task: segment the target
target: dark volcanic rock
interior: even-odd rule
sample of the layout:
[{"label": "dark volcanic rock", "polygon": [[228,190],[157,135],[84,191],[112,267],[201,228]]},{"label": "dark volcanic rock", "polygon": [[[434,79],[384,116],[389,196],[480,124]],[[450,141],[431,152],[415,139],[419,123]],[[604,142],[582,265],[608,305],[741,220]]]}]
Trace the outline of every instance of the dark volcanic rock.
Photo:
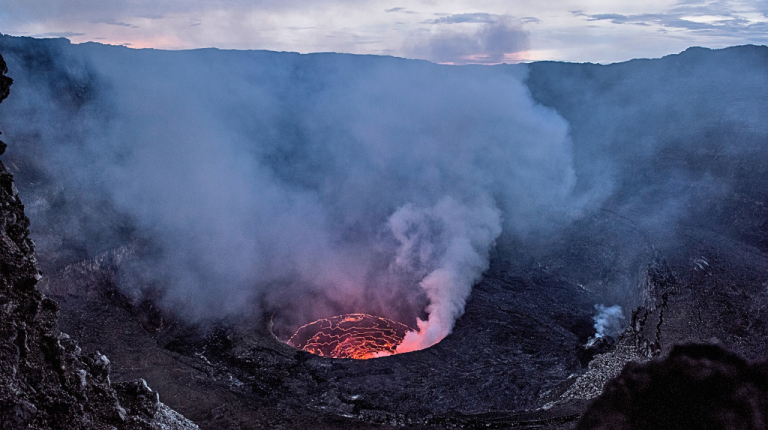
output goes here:
[{"label": "dark volcanic rock", "polygon": [[[11,175],[0,162],[0,426],[4,429],[195,429],[195,425],[166,407],[161,408],[156,393],[152,393],[143,381],[117,385],[113,389],[109,379],[109,359],[97,352],[82,354],[76,341],[57,329],[58,307],[57,303],[41,294],[36,285],[42,276],[36,265],[33,242],[29,238],[29,223]],[[5,62],[0,56],[0,101],[8,95],[11,80],[3,75],[6,70]]]},{"label": "dark volcanic rock", "polygon": [[277,340],[267,329],[268,319],[223,323],[213,328],[198,328],[175,321],[162,330],[150,333],[140,326],[142,307],[122,307],[122,303],[97,294],[85,300],[92,288],[110,278],[104,274],[118,269],[107,255],[89,263],[70,267],[65,277],[51,279],[45,288],[68,293],[61,301],[72,317],[67,324],[71,331],[86,340],[83,349],[100,349],[126,360],[115,364],[112,377],[118,381],[143,376],[165,396],[163,400],[206,428],[308,428],[375,428],[392,426],[417,428],[472,427],[493,423],[496,427],[524,421],[537,425],[575,425],[579,409],[570,404],[532,414],[519,411],[539,407],[567,388],[560,383],[583,369],[575,353],[590,332],[580,327],[591,327],[594,296],[540,270],[516,278],[505,271],[503,259],[474,290],[465,314],[449,337],[437,345],[424,351],[365,361],[327,359],[296,350]]},{"label": "dark volcanic rock", "polygon": [[[750,366],[724,353],[675,352],[675,344],[690,342],[716,343],[751,360],[763,360],[768,352],[768,256],[768,163],[768,122],[768,47],[740,47],[717,51],[692,49],[675,56],[610,65],[551,63],[531,63],[527,83],[534,100],[559,112],[570,124],[579,191],[602,191],[606,196],[558,235],[541,243],[525,243],[503,236],[493,254],[490,269],[475,287],[451,335],[428,350],[365,361],[323,359],[282,344],[268,328],[272,312],[200,325],[182,322],[156,300],[161,296],[150,284],[139,296],[124,295],[119,284],[124,268],[149,244],[109,208],[90,208],[84,225],[99,222],[118,232],[89,249],[73,232],[51,229],[37,234],[49,242],[40,288],[61,303],[61,328],[79,339],[86,356],[79,356],[90,380],[103,381],[107,372],[98,350],[112,357],[113,395],[126,414],[140,420],[167,409],[143,383],[130,382],[141,376],[163,395],[163,401],[206,428],[342,429],[347,428],[573,428],[590,401],[628,362],[643,362],[668,355],[678,368],[710,363],[728,375],[757,375]],[[4,49],[18,57],[17,64],[34,72],[68,106],[86,106],[99,85],[57,66],[55,42],[7,38]],[[615,340],[592,343],[594,304],[623,305],[628,330]],[[37,192],[40,179],[33,154],[14,154],[17,176],[25,178],[23,191]],[[39,195],[41,202],[50,204],[62,227],[79,208],[62,188],[55,197]],[[11,328],[8,344],[22,351],[40,338],[18,323]],[[14,405],[14,420],[32,419],[43,406],[31,398]],[[40,299],[38,320],[53,321],[52,303]],[[646,368],[663,376],[664,368],[652,363],[626,372],[643,376]],[[62,349],[76,348],[64,337]],[[682,369],[680,383],[692,375]],[[26,228],[9,229],[8,237]]]},{"label": "dark volcanic rock", "polygon": [[578,429],[648,430],[667,429],[704,429],[723,430],[742,429],[759,430],[768,428],[768,362],[751,365],[739,357],[715,345],[690,344],[674,347],[666,359],[645,364],[629,364],[618,377],[606,385],[604,392],[588,410],[579,424]]},{"label": "dark volcanic rock", "polygon": [[[605,294],[629,310],[644,302],[639,286],[649,263],[665,259],[676,276],[695,271],[701,281],[709,276],[711,261],[721,261],[732,267],[720,267],[734,276],[768,252],[767,222],[768,170],[768,123],[764,120],[768,107],[768,46],[742,46],[719,50],[691,48],[682,53],[658,59],[635,60],[611,65],[542,62],[530,64],[527,83],[535,100],[558,111],[569,123],[574,144],[574,161],[579,177],[579,189],[612,189],[598,211],[574,224],[563,239],[567,247],[547,251],[549,264],[566,267],[565,272],[599,294]],[[745,256],[750,264],[741,264],[736,254]],[[751,273],[765,269],[747,268]]]}]

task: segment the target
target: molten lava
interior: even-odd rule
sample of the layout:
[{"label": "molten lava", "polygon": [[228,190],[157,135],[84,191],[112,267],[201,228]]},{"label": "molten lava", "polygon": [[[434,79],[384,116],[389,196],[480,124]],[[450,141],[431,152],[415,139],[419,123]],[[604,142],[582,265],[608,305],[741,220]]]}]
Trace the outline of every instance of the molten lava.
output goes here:
[{"label": "molten lava", "polygon": [[365,314],[357,313],[324,318],[300,327],[287,343],[292,346],[323,357],[340,358],[367,359],[387,355],[395,354],[397,346],[402,342],[406,332],[414,330],[405,325],[388,319]]}]

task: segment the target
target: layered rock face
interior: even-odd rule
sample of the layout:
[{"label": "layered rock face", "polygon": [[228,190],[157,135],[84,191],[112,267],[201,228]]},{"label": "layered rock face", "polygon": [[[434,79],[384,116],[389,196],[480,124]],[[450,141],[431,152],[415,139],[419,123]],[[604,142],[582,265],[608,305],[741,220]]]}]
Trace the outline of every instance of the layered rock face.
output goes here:
[{"label": "layered rock face", "polygon": [[[198,427],[160,402],[158,395],[142,380],[112,384],[110,380],[110,360],[98,352],[84,354],[74,339],[59,330],[57,326],[59,308],[56,302],[44,296],[36,286],[42,275],[37,268],[33,243],[29,237],[29,220],[24,213],[24,206],[14,185],[12,175],[0,162],[0,428],[11,430],[16,429],[194,429]],[[0,56],[0,101],[8,95],[12,80],[5,76],[8,67]]]}]

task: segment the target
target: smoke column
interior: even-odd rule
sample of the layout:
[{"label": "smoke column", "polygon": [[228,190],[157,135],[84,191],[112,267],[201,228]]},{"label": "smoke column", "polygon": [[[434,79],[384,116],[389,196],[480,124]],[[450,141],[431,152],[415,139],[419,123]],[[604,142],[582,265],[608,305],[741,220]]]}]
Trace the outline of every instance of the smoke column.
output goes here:
[{"label": "smoke column", "polygon": [[575,181],[567,123],[553,111],[534,104],[521,80],[523,69],[455,67],[384,57],[207,50],[166,52],[97,45],[5,38],[4,53],[16,85],[1,111],[8,143],[19,145],[15,157],[33,164],[40,177],[29,192],[30,214],[41,253],[63,246],[55,234],[92,238],[83,245],[91,255],[125,239],[121,235],[147,237],[152,246],[121,269],[121,286],[130,296],[150,284],[162,290],[162,302],[189,318],[199,320],[253,312],[260,308],[282,309],[275,322],[294,328],[313,319],[346,312],[367,312],[396,319],[419,329],[405,338],[401,351],[426,348],[449,334],[474,285],[488,266],[489,252],[503,230],[520,237],[540,233],[566,222],[576,206],[568,199]]},{"label": "smoke column", "polygon": [[595,332],[595,338],[601,338],[607,336],[616,338],[622,330],[621,321],[625,318],[621,307],[617,305],[607,307],[601,304],[595,306],[598,315],[593,316]]}]

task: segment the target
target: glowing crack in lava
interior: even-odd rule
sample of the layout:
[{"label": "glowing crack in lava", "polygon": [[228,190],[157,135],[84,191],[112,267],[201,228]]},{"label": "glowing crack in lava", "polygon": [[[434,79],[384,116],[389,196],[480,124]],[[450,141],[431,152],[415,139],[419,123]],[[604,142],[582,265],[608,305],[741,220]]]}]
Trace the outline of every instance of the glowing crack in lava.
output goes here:
[{"label": "glowing crack in lava", "polygon": [[359,313],[324,318],[300,327],[287,343],[294,347],[323,357],[340,358],[366,359],[395,354],[397,346],[403,341],[406,332],[414,330],[403,324],[385,318]]}]

